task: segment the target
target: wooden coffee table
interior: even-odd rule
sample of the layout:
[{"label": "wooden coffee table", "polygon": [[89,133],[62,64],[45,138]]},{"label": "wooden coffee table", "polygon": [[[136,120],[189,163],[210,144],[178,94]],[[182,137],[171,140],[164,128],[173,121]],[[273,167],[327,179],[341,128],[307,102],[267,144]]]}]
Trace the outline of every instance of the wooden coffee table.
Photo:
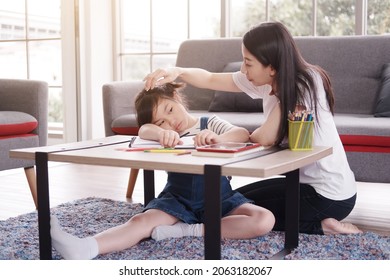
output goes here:
[{"label": "wooden coffee table", "polygon": [[174,154],[159,153],[127,152],[120,150],[128,146],[131,136],[113,136],[100,139],[50,146],[13,150],[9,153],[12,158],[29,159],[36,159],[39,233],[40,259],[52,259],[52,251],[50,232],[50,205],[49,200],[48,161],[65,162],[80,164],[126,167],[144,170],[144,203],[146,204],[155,197],[154,188],[154,170],[161,170],[205,175],[205,259],[221,259],[221,223],[220,176],[243,176],[264,178],[279,175],[285,175],[287,187],[286,192],[286,225],[284,249],[273,257],[280,259],[298,246],[299,210],[299,168],[314,162],[333,153],[331,147],[315,147],[310,151],[291,151],[287,149],[280,150],[275,148],[236,158],[225,158],[197,157],[189,155],[178,156]]}]

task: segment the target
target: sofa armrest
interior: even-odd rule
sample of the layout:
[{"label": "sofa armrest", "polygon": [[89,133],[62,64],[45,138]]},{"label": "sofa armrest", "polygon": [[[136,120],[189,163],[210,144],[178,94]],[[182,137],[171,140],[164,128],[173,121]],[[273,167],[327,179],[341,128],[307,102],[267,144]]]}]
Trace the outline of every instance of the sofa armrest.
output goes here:
[{"label": "sofa armrest", "polygon": [[103,85],[102,91],[103,97],[103,108],[104,118],[105,132],[106,136],[115,135],[111,128],[112,122],[117,118],[123,115],[130,114],[135,114],[134,100],[137,94],[142,90],[144,86],[144,82],[140,81],[118,81],[114,82],[111,82]]},{"label": "sofa armrest", "polygon": [[38,122],[38,127],[33,132],[39,136],[39,145],[43,146],[47,145],[48,129],[48,84],[43,81],[17,79],[0,79],[0,111],[17,111],[29,114],[36,118]]}]

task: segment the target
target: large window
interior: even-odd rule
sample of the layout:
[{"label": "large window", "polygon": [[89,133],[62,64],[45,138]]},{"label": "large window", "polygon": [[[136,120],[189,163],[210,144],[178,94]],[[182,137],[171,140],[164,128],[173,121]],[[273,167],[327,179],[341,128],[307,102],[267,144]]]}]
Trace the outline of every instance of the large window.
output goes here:
[{"label": "large window", "polygon": [[149,72],[151,68],[165,67],[175,65],[176,53],[181,42],[189,38],[213,38],[221,36],[221,21],[220,17],[221,13],[221,0],[169,0],[159,1],[147,0],[143,1],[133,0],[123,0],[118,2],[121,17],[120,54],[120,70],[121,74],[119,79],[125,80],[132,79],[142,79],[145,74]]},{"label": "large window", "polygon": [[367,18],[367,34],[371,35],[376,34],[381,34],[390,33],[390,0],[368,0],[367,11],[366,20]]},{"label": "large window", "polygon": [[29,79],[42,80],[48,82],[49,86],[49,129],[54,129],[58,127],[62,127],[63,117],[61,51],[61,30],[60,21],[61,17],[60,0],[15,0],[11,1],[2,1],[0,5],[0,78]]},{"label": "large window", "polygon": [[[253,25],[263,21],[276,20],[285,23],[294,36],[324,36],[366,34],[370,35],[390,33],[390,0],[182,0],[55,0],[0,0],[0,78],[36,79],[47,81],[49,85],[49,139],[57,135],[58,139],[74,139],[85,135],[84,131],[89,131],[87,137],[92,135],[91,129],[99,126],[92,121],[99,122],[94,114],[101,111],[100,106],[93,103],[100,92],[100,84],[111,79],[122,80],[142,79],[149,72],[159,67],[167,67],[175,64],[177,51],[181,42],[187,39],[196,39],[226,37],[240,37]],[[116,35],[115,40],[111,38],[111,17],[116,17],[113,31]],[[116,65],[112,65],[112,46],[111,42],[115,43],[114,56]],[[117,13],[111,14],[113,4]],[[64,101],[67,106],[65,116]],[[74,134],[69,130],[78,130]]]},{"label": "large window", "polygon": [[167,0],[163,1],[159,0],[116,0],[120,7],[121,29],[120,40],[121,46],[118,50],[117,57],[121,67],[117,79],[122,80],[141,79],[149,72],[159,67],[168,67],[175,64],[176,53],[181,42],[186,39],[229,37],[240,37],[253,25],[263,21],[281,21],[286,25],[294,36],[334,36],[383,34],[390,32],[390,0],[335,0],[331,1],[323,0]]}]

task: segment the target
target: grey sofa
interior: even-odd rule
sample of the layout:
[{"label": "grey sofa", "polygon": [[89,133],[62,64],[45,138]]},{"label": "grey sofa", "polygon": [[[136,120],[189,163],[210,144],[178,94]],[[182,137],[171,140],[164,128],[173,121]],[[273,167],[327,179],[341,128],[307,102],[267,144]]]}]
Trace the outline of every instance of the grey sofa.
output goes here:
[{"label": "grey sofa", "polygon": [[[344,145],[350,165],[358,181],[379,182],[390,182],[389,164],[390,160],[390,91],[390,77],[386,76],[390,74],[390,35],[377,36],[317,37],[296,37],[295,40],[302,54],[307,61],[313,64],[317,64],[327,70],[330,75],[336,96],[335,117],[337,128]],[[215,113],[235,124],[247,128],[250,132],[264,122],[261,102],[252,100],[244,94],[240,96],[234,93],[222,93],[204,89],[199,89],[188,85],[184,91],[191,111],[196,115],[209,115]],[[214,72],[233,71],[238,70],[242,60],[241,53],[241,38],[226,38],[224,39],[189,40],[182,43],[178,52],[176,65],[183,67],[200,67]],[[130,82],[109,82],[103,86],[103,104],[106,135],[121,134],[135,135],[138,131],[133,104],[134,96],[142,89],[143,84],[140,80]]]},{"label": "grey sofa", "polygon": [[0,171],[10,169],[23,167],[25,170],[34,201],[36,205],[36,187],[34,166],[35,162],[30,160],[14,159],[9,157],[9,151],[13,149],[26,148],[47,145],[48,123],[47,125],[48,109],[48,86],[46,82],[32,80],[10,79],[0,79]]}]

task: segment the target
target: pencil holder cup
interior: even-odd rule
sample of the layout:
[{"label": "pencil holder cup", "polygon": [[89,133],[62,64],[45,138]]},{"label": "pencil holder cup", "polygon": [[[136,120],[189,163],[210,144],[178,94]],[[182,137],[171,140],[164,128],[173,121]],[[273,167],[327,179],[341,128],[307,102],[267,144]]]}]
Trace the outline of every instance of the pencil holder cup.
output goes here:
[{"label": "pencil holder cup", "polygon": [[289,148],[294,151],[297,151],[312,150],[313,132],[314,122],[312,121],[293,121],[289,120],[288,136]]}]

